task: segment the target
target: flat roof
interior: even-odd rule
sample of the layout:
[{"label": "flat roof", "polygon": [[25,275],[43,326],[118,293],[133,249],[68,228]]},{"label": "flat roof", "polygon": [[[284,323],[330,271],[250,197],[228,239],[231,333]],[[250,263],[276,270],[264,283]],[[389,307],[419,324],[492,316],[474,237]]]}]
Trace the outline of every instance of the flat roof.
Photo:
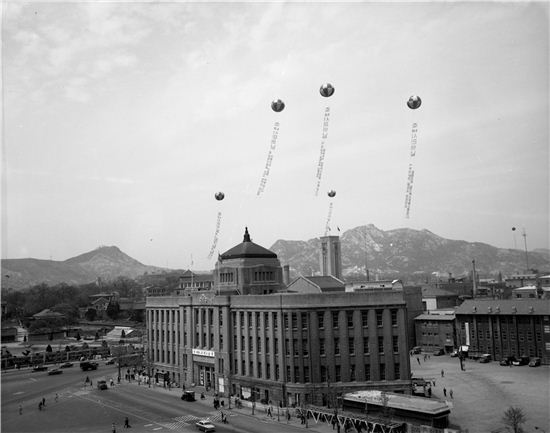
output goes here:
[{"label": "flat roof", "polygon": [[414,318],[414,320],[430,320],[437,321],[449,321],[451,322],[455,320],[455,315],[453,314],[447,314],[443,315],[439,314],[422,314]]},{"label": "flat roof", "polygon": [[[429,398],[410,395],[385,392],[388,399],[387,405],[392,408],[420,412],[432,415],[439,415],[450,412],[450,408],[445,401]],[[342,397],[346,400],[354,401],[376,405],[383,405],[382,398],[382,391],[376,390],[365,390],[346,394]]]}]

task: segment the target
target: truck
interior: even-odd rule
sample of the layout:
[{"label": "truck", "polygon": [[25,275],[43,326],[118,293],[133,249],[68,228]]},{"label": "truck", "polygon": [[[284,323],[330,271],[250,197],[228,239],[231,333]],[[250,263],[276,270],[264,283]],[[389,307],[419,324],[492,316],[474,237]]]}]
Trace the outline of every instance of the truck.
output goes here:
[{"label": "truck", "polygon": [[97,362],[91,361],[84,361],[80,362],[80,367],[82,370],[83,371],[93,370],[97,370],[99,364]]}]

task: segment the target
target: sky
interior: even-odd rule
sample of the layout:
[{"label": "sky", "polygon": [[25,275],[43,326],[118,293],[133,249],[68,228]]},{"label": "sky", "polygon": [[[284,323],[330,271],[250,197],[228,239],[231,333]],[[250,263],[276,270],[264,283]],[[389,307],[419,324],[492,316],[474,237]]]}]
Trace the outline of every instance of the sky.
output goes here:
[{"label": "sky", "polygon": [[[144,264],[181,269],[212,270],[217,256],[242,241],[246,225],[254,242],[268,248],[277,240],[306,240],[371,223],[384,231],[399,228],[426,229],[445,238],[487,243],[500,248],[549,248],[549,6],[545,2],[345,3],[321,2],[41,2],[3,1],[2,6],[2,258],[67,259],[105,245],[114,245]],[[405,207],[409,167],[414,171],[408,218]],[[410,95],[419,95],[423,104],[415,111],[406,106]],[[331,97],[322,97],[318,89],[327,82],[336,90]],[[270,103],[279,98],[286,104],[283,112],[272,111]],[[416,123],[416,150],[411,157],[411,143]],[[220,190],[226,197],[219,202],[213,195]]]}]

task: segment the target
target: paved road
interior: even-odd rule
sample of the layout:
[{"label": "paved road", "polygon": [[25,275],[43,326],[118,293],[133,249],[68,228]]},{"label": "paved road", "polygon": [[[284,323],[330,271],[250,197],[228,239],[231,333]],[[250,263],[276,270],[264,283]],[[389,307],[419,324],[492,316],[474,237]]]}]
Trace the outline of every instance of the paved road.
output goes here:
[{"label": "paved road", "polygon": [[[438,357],[432,356],[425,363],[422,355],[418,356],[422,364],[418,365],[415,355],[411,361],[411,367],[414,377],[434,378],[436,386],[432,388],[434,397],[448,400],[453,405],[450,418],[451,424],[469,430],[469,433],[487,433],[502,426],[501,419],[504,412],[510,406],[523,407],[528,421],[524,426],[527,433],[550,432],[550,365],[533,368],[526,366],[508,368],[500,365],[497,361],[484,364],[470,360],[465,363],[466,371],[461,371],[458,358],[452,358],[447,355]],[[450,390],[453,390],[453,398],[450,398]],[[443,392],[444,387],[447,391],[447,397]],[[441,378],[441,370],[445,372]]]}]

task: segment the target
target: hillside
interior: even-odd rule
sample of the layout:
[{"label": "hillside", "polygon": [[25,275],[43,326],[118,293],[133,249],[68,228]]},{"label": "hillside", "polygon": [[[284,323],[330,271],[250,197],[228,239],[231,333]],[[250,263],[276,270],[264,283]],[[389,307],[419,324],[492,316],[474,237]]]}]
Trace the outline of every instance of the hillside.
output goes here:
[{"label": "hillside", "polygon": [[31,258],[23,259],[2,259],[2,284],[15,289],[20,289],[44,282],[49,285],[53,285],[63,282],[70,284],[77,285],[95,282],[99,276],[102,280],[110,280],[120,276],[135,278],[149,271],[149,273],[163,271],[162,268],[145,265],[125,254],[117,246],[103,246],[94,250],[63,261],[40,260]]},{"label": "hillside", "polygon": [[[436,272],[458,276],[468,275],[472,269],[472,260],[476,260],[476,269],[481,276],[509,275],[525,271],[525,252],[521,250],[500,249],[484,243],[445,239],[427,230],[416,230],[405,228],[383,231],[371,224],[344,231],[341,235],[342,261],[344,277],[365,276],[365,262],[367,262],[371,277],[378,275],[383,278],[397,277],[406,279],[411,276]],[[293,275],[309,275],[319,272],[319,239],[311,239],[307,241],[298,241],[277,240],[270,249],[277,254],[282,264],[289,264]],[[547,250],[528,252],[529,268],[535,268],[541,271],[550,270],[550,255]]]}]

